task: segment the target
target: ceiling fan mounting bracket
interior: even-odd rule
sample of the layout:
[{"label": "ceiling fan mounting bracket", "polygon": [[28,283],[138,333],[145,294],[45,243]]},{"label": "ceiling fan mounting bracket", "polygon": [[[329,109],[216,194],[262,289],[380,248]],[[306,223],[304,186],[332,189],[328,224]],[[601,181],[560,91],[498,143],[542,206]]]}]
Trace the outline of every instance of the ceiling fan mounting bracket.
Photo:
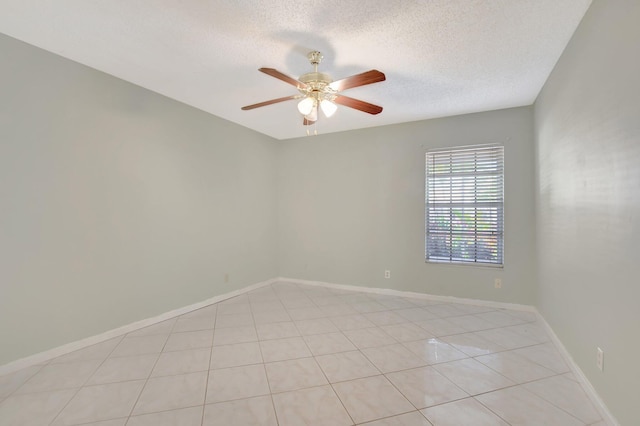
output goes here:
[{"label": "ceiling fan mounting bracket", "polygon": [[312,65],[316,67],[320,64],[323,58],[323,55],[318,51],[312,51],[308,53],[307,57]]}]

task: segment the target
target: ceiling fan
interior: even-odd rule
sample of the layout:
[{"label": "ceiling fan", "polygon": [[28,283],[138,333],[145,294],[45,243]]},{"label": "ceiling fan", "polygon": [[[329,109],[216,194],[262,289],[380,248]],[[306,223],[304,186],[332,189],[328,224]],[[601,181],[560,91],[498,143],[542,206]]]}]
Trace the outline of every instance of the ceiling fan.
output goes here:
[{"label": "ceiling fan", "polygon": [[360,100],[345,96],[339,93],[348,89],[383,81],[386,79],[385,74],[377,70],[371,70],[339,80],[333,81],[329,75],[318,71],[318,66],[323,58],[322,54],[317,51],[312,51],[307,56],[315,71],[301,75],[299,79],[293,78],[272,68],[260,68],[259,71],[292,85],[296,87],[299,92],[298,94],[270,100],[242,107],[241,110],[249,110],[290,100],[302,99],[298,104],[298,110],[304,116],[303,125],[313,124],[318,119],[318,109],[319,107],[327,117],[333,116],[337,108],[336,104],[348,107],[374,115],[380,113],[383,109],[382,107]]}]

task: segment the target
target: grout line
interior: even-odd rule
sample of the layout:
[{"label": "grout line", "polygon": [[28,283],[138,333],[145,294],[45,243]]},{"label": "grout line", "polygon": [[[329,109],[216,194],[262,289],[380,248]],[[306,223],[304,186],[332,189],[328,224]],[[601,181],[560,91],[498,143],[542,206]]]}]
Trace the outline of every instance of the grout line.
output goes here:
[{"label": "grout line", "polygon": [[107,355],[92,373],[87,378],[84,382],[76,391],[73,395],[56,415],[49,424],[53,424],[58,417],[75,398],[80,391],[84,388],[86,384],[91,378],[106,361],[115,350],[121,343],[125,336],[121,336],[119,341],[111,350]]}]

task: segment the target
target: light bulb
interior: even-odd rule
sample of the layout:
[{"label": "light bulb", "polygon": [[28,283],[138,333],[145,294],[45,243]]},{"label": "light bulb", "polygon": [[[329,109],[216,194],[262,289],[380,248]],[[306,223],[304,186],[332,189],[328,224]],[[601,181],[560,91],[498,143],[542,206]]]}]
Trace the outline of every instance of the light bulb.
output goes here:
[{"label": "light bulb", "polygon": [[301,114],[306,116],[306,115],[310,114],[315,104],[315,100],[311,97],[307,97],[298,103],[298,109]]},{"label": "light bulb", "polygon": [[324,99],[325,100],[322,100],[320,105],[322,110],[324,114],[327,118],[331,117],[336,111],[338,106],[334,103],[328,100]]}]

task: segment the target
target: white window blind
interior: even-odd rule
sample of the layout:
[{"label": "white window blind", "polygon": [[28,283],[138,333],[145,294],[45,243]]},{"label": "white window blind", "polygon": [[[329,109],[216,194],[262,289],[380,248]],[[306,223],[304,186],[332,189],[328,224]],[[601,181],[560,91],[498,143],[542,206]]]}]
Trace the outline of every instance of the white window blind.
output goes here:
[{"label": "white window blind", "polygon": [[433,262],[464,263],[496,265],[501,266],[503,262],[503,239],[504,147],[495,145],[482,145],[443,150],[435,150],[426,152],[426,260]]}]

